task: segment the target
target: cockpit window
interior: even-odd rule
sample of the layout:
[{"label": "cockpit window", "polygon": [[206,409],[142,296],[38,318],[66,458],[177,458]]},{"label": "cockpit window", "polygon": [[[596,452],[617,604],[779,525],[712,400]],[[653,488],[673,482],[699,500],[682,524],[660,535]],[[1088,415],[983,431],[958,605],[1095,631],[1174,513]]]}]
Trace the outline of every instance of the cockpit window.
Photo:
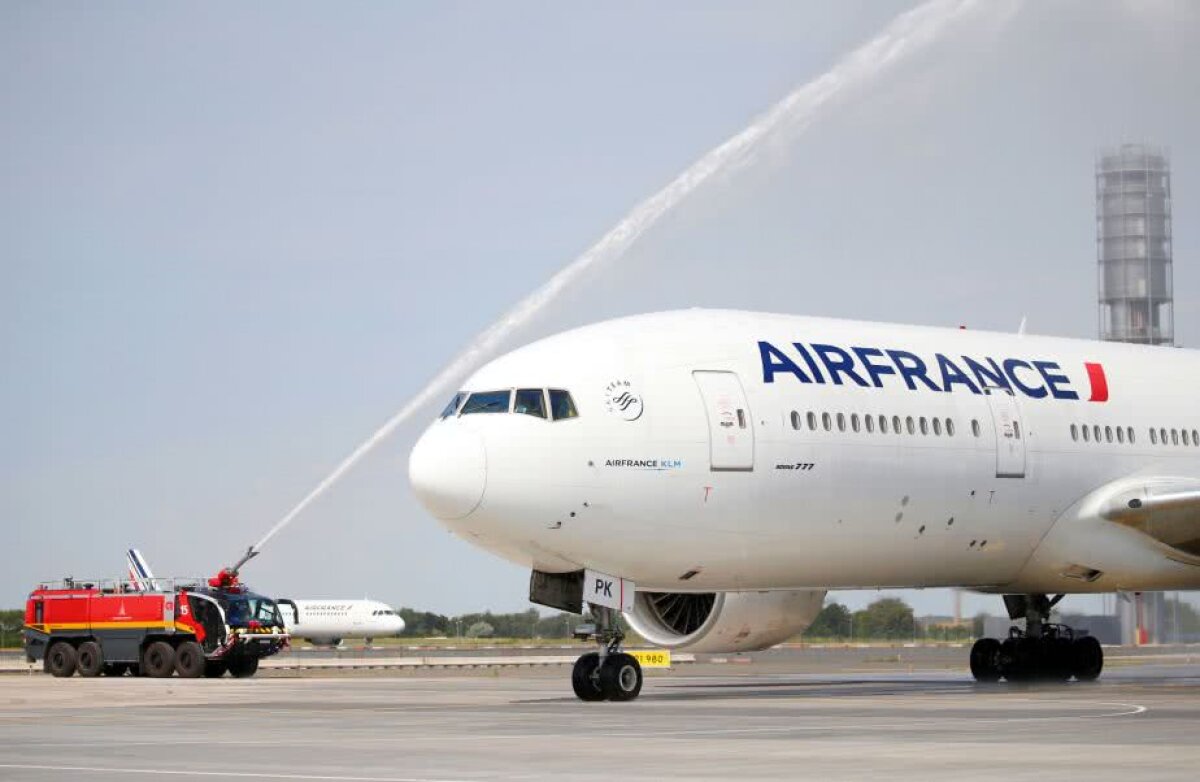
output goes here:
[{"label": "cockpit window", "polygon": [[544,397],[542,389],[520,389],[516,391],[514,403],[514,413],[525,414],[545,419],[546,413]]},{"label": "cockpit window", "polygon": [[461,415],[466,415],[478,413],[507,413],[512,392],[508,390],[499,391],[479,392],[471,394],[461,409]]},{"label": "cockpit window", "polygon": [[440,419],[445,419],[456,414],[459,407],[467,395],[462,392],[458,392],[442,411],[439,416]]},{"label": "cockpit window", "polygon": [[552,414],[554,421],[577,417],[578,413],[569,392],[564,390],[550,389],[549,392],[550,403]]}]

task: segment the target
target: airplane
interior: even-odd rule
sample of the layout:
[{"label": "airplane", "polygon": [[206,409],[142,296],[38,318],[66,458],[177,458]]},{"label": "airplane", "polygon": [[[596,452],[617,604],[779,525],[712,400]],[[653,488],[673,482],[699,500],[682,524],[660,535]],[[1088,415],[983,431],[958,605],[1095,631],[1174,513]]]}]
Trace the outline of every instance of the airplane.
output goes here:
[{"label": "airplane", "polygon": [[955,587],[1002,595],[1009,617],[1026,621],[1006,639],[980,639],[969,652],[970,670],[978,681],[1094,680],[1103,668],[1103,653],[1095,638],[1050,622],[1050,609],[1067,594],[1200,588],[1200,418],[1189,379],[1200,379],[1200,355],[1187,349],[722,310],[687,310],[643,315],[602,322],[543,339],[493,360],[474,373],[412,448],[409,481],[427,512],[464,539],[531,570],[530,601],[577,613],[588,603],[595,625],[581,628],[600,648],[576,661],[571,682],[580,700],[632,700],[641,692],[642,670],[623,650],[618,611],[645,640],[662,647],[727,652],[765,649],[805,629],[821,609],[827,589]]},{"label": "airplane", "polygon": [[340,646],[344,638],[364,638],[368,645],[377,637],[397,636],[404,631],[405,623],[399,613],[383,602],[372,600],[308,600],[283,598],[276,601],[288,632],[293,637],[300,637],[314,644]]}]

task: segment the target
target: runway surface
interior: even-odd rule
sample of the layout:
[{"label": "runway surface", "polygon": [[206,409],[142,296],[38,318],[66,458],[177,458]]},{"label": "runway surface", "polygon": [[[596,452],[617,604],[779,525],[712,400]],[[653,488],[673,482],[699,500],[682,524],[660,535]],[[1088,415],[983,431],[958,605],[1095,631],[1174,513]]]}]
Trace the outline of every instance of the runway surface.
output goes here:
[{"label": "runway surface", "polygon": [[926,668],[914,652],[910,673],[893,660],[844,654],[856,672],[781,673],[770,659],[740,665],[700,663],[648,675],[642,698],[631,704],[583,704],[571,696],[565,667],[373,675],[272,676],[250,680],[53,679],[43,675],[0,676],[0,780],[110,779],[418,780],[536,779],[900,779],[1195,779],[1200,768],[1200,666],[1179,655],[1134,660],[1113,649],[1114,663],[1099,683],[1036,687],[978,686],[960,669],[944,669],[934,654]]}]

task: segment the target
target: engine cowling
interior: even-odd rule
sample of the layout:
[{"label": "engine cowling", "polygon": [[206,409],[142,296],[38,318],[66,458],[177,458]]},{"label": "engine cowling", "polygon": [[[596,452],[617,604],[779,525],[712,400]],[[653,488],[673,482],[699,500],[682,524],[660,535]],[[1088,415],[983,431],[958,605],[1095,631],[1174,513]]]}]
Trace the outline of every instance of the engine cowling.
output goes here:
[{"label": "engine cowling", "polygon": [[699,593],[637,592],[633,611],[625,615],[631,627],[651,644],[667,648],[704,652],[733,652],[762,650],[779,643],[807,628],[821,610],[826,594],[824,590],[800,590],[794,591]]}]

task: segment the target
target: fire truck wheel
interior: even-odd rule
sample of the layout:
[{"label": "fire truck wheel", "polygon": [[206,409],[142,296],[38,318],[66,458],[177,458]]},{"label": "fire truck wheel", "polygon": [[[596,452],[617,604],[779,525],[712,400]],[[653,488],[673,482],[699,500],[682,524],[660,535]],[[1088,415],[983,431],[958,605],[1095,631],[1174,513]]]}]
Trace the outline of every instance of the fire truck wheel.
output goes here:
[{"label": "fire truck wheel", "polygon": [[102,648],[94,641],[85,641],[77,648],[77,668],[80,675],[84,677],[95,677],[100,675],[104,668]]},{"label": "fire truck wheel", "polygon": [[205,666],[204,675],[207,678],[220,678],[226,673],[227,667],[224,662],[214,661],[208,661]]},{"label": "fire truck wheel", "polygon": [[194,641],[184,641],[177,646],[175,654],[175,671],[182,678],[199,678],[204,674],[206,662],[203,651],[199,644]]},{"label": "fire truck wheel", "polygon": [[230,661],[228,665],[230,674],[236,678],[246,678],[254,676],[257,671],[259,666],[259,662],[258,658],[248,657],[241,657]]},{"label": "fire truck wheel", "polygon": [[163,641],[155,641],[148,645],[143,654],[141,670],[144,675],[155,678],[167,678],[173,674],[175,663],[175,650],[167,643]]},{"label": "fire truck wheel", "polygon": [[69,643],[60,641],[50,645],[45,658],[45,670],[55,677],[64,678],[73,676],[76,671],[76,649]]}]

